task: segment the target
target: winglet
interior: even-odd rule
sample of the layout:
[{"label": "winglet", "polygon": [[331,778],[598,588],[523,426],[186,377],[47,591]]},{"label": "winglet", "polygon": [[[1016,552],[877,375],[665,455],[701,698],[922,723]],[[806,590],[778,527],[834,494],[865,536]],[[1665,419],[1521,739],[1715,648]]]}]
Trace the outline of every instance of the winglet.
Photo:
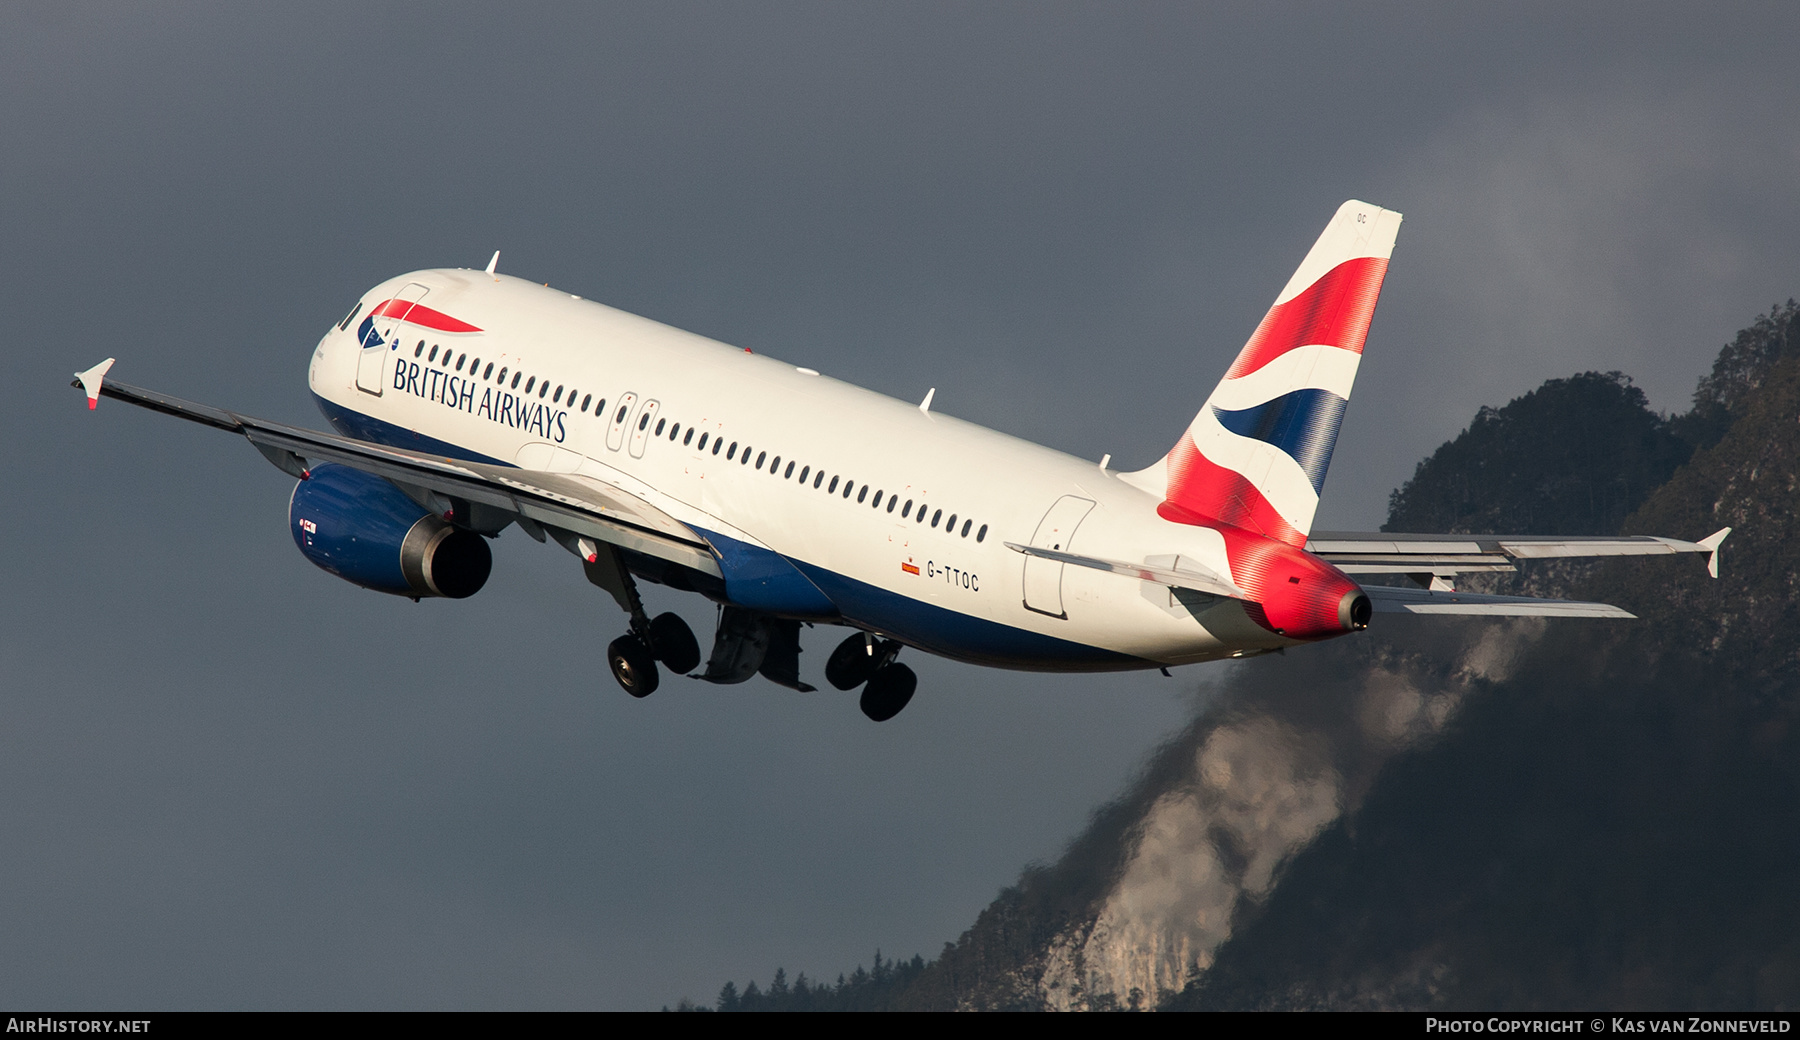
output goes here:
[{"label": "winglet", "polygon": [[86,371],[75,373],[75,378],[87,395],[89,410],[97,409],[97,401],[101,390],[103,379],[115,362],[115,358],[109,358]]},{"label": "winglet", "polygon": [[485,273],[492,277],[496,278],[497,264],[500,253],[500,251],[496,250],[485,269]]},{"label": "winglet", "polygon": [[929,389],[927,394],[919,406],[919,410],[923,413],[929,414],[931,404],[935,395],[935,386]]},{"label": "winglet", "polygon": [[1732,527],[1725,527],[1697,543],[1703,549],[1708,552],[1707,567],[1709,575],[1715,579],[1719,576],[1718,552],[1723,542],[1731,532]]}]

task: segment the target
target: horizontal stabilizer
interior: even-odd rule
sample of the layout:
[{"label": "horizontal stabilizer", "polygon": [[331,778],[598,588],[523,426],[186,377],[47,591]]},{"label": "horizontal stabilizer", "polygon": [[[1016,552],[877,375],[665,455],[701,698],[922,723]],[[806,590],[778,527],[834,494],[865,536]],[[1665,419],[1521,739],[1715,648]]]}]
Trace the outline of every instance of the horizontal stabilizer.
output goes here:
[{"label": "horizontal stabilizer", "polygon": [[1016,552],[1053,561],[1100,570],[1155,583],[1235,599],[1248,599],[1248,593],[1212,571],[1200,569],[1197,564],[1176,568],[1143,563],[1136,564],[1079,555],[1061,551],[1006,542],[1004,546]]},{"label": "horizontal stabilizer", "polygon": [[1370,533],[1348,532],[1315,532],[1306,542],[1306,550],[1348,573],[1429,573],[1443,575],[1458,573],[1513,570],[1515,560],[1708,553],[1708,572],[1717,577],[1716,551],[1731,528],[1726,528],[1699,542],[1648,535],[1597,537]]},{"label": "horizontal stabilizer", "polygon": [[1618,607],[1601,603],[1522,597],[1486,595],[1449,591],[1431,591],[1427,589],[1366,585],[1361,590],[1369,596],[1374,612],[1455,615],[1573,617],[1631,619],[1634,615]]}]

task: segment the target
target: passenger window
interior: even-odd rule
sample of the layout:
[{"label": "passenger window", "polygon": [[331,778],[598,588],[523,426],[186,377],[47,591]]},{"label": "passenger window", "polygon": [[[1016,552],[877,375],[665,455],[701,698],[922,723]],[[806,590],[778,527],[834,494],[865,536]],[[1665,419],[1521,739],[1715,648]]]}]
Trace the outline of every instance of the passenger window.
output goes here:
[{"label": "passenger window", "polygon": [[628,410],[628,406],[622,404],[613,421],[617,423],[622,423],[626,416]]},{"label": "passenger window", "polygon": [[681,423],[675,423],[670,427],[669,438],[672,443],[678,441],[681,430]]},{"label": "passenger window", "polygon": [[879,508],[883,496],[883,492],[878,490],[875,494],[871,504],[873,508]]},{"label": "passenger window", "polygon": [[930,526],[934,529],[936,528],[943,514],[941,509],[935,511],[930,523]]},{"label": "passenger window", "polygon": [[704,451],[708,441],[709,434],[702,433],[698,447],[700,451]]},{"label": "passenger window", "polygon": [[[691,444],[693,439],[694,433],[693,427],[689,429],[683,440],[684,446]],[[702,440],[701,447],[704,448],[705,439],[703,435]]]},{"label": "passenger window", "polygon": [[458,358],[455,368],[456,372],[461,372],[467,357],[466,353]]},{"label": "passenger window", "polygon": [[868,489],[866,485],[864,485],[859,492],[857,496],[857,501],[859,505],[866,501],[868,493]]},{"label": "passenger window", "polygon": [[525,388],[525,394],[528,395],[532,392],[535,384],[535,376],[528,378]]},{"label": "passenger window", "polygon": [[486,379],[491,378],[494,370],[494,366],[493,363],[489,363],[486,368],[482,378]]},{"label": "passenger window", "polygon": [[828,493],[835,493],[836,490],[839,483],[839,478],[834,476],[831,480],[828,488],[827,489]]},{"label": "passenger window", "polygon": [[785,473],[783,475],[783,479],[790,479],[793,477],[795,464],[791,461],[787,465]]},{"label": "passenger window", "polygon": [[513,390],[518,388],[523,374],[514,372],[510,385]]},{"label": "passenger window", "polygon": [[978,543],[984,541],[989,526],[983,523],[976,533],[976,539]]},{"label": "passenger window", "polygon": [[647,428],[651,417],[649,412],[645,412],[641,417],[638,426],[638,430],[642,431]]},{"label": "passenger window", "polygon": [[806,483],[810,474],[810,466],[806,466],[801,469],[799,481],[802,485]]},{"label": "passenger window", "polygon": [[[444,368],[448,369],[450,367],[451,357],[451,349],[445,349],[442,357],[441,364]],[[434,350],[436,349],[436,345],[434,345]]]},{"label": "passenger window", "polygon": [[552,399],[554,403],[560,404],[563,388],[560,384],[556,389]]},{"label": "passenger window", "polygon": [[893,513],[898,502],[897,496],[890,496],[888,500],[887,511],[889,514]]},{"label": "passenger window", "polygon": [[662,435],[666,425],[666,419],[659,419],[655,429],[654,435],[659,437]]},{"label": "passenger window", "polygon": [[[435,362],[438,352],[438,346],[434,344],[431,348],[430,352],[426,359],[427,363]],[[421,341],[421,346],[423,345],[423,341]]]},{"label": "passenger window", "polygon": [[751,461],[752,448],[749,446],[745,446],[742,453],[741,464],[748,466]]},{"label": "passenger window", "polygon": [[738,443],[734,441],[731,443],[726,455],[728,461],[732,460],[737,451]]},{"label": "passenger window", "polygon": [[900,514],[904,520],[909,517],[914,503],[909,498],[905,503]]},{"label": "passenger window", "polygon": [[503,385],[505,384],[508,372],[507,368],[502,367],[498,376],[497,383]]},{"label": "passenger window", "polygon": [[585,396],[582,402],[580,410],[581,412],[586,413],[592,400],[592,395],[590,394]]},{"label": "passenger window", "polygon": [[847,500],[850,496],[855,482],[846,480],[842,495]]},{"label": "passenger window", "polygon": [[759,471],[761,470],[767,457],[767,452],[762,452],[758,454],[754,468]]},{"label": "passenger window", "polygon": [[595,405],[593,414],[598,418],[603,416],[606,408],[606,400],[602,397]]},{"label": "passenger window", "polygon": [[542,399],[549,393],[550,386],[546,379],[546,383],[542,384],[538,392],[538,396]]},{"label": "passenger window", "polygon": [[965,538],[969,535],[972,521],[965,519],[959,536]]},{"label": "passenger window", "polygon": [[724,444],[723,438],[715,438],[713,444],[712,454],[717,456]]},{"label": "passenger window", "polygon": [[421,357],[423,353],[424,341],[420,340],[415,350],[415,358]]},{"label": "passenger window", "polygon": [[820,487],[823,481],[824,477],[823,471],[819,471],[814,477],[813,482],[813,487],[816,489]]},{"label": "passenger window", "polygon": [[951,514],[948,521],[945,525],[946,533],[953,532],[956,526],[956,522],[957,518],[955,514]]}]

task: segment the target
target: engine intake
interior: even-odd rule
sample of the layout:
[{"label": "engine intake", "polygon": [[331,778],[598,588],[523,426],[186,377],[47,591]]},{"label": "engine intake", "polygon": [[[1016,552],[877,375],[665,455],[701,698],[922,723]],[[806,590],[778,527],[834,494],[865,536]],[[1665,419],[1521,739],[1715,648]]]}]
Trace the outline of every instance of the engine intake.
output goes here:
[{"label": "engine intake", "polygon": [[430,513],[388,481],[349,467],[322,463],[295,487],[289,510],[290,528],[299,549],[313,564],[351,583],[377,591],[414,598],[430,597],[465,598],[481,590],[491,573],[492,557],[486,539]]}]

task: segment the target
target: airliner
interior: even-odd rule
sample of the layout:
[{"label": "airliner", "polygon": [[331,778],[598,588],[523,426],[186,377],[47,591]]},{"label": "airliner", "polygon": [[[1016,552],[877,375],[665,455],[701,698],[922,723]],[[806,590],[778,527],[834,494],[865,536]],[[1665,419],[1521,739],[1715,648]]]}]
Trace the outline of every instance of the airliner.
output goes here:
[{"label": "airliner", "polygon": [[[1367,629],[1375,613],[1632,618],[1615,605],[1459,592],[1457,574],[1513,570],[1518,559],[1704,552],[1712,575],[1728,528],[1702,539],[1313,532],[1312,523],[1402,215],[1352,200],[1338,210],[1215,388],[1163,458],[1132,472],[1072,456],[933,411],[932,395],[908,403],[497,271],[499,253],[482,269],[433,269],[404,274],[371,288],[319,342],[311,357],[308,387],[334,434],[275,423],[109,380],[112,358],[75,376],[92,410],[102,395],[241,435],[296,482],[288,513],[297,548],[318,567],[360,587],[407,598],[467,598],[482,589],[493,566],[489,542],[509,527],[567,550],[628,619],[607,657],[617,683],[636,698],[657,690],[660,667],[717,684],[758,676],[801,691],[801,632],[823,624],[851,629],[826,659],[823,676],[877,722],[894,717],[914,697],[916,674],[897,658],[904,648],[989,667],[1049,671],[1151,669],[1264,654]],[[716,630],[704,666],[693,630],[673,611],[650,618],[638,593],[640,581],[697,594],[718,604]]]}]

